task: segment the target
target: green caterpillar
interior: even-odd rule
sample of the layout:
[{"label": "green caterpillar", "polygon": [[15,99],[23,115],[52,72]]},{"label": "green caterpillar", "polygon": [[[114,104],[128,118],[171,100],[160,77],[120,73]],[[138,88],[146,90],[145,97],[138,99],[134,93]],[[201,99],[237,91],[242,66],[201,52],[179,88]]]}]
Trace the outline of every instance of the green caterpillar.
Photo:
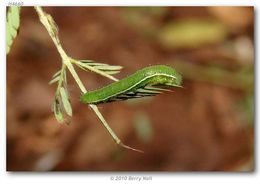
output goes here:
[{"label": "green caterpillar", "polygon": [[88,104],[95,104],[104,103],[135,98],[138,98],[146,96],[153,96],[162,93],[163,91],[167,91],[172,87],[181,87],[182,79],[181,75],[172,68],[164,65],[154,65],[156,66],[151,66],[140,70],[133,74],[119,81],[110,84],[100,89],[88,92],[81,96],[81,102]]}]

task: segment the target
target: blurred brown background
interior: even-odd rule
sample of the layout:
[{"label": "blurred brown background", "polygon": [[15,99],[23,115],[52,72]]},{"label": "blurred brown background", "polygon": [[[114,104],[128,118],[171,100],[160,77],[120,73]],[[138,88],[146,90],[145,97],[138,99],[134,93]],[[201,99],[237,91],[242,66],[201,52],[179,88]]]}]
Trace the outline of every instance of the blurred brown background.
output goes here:
[{"label": "blurred brown background", "polygon": [[[125,144],[141,149],[146,153],[141,154],[118,147],[99,121],[93,111],[79,102],[80,93],[79,89],[69,74],[69,88],[74,114],[69,125],[57,123],[51,109],[56,85],[47,85],[52,76],[61,66],[61,61],[57,51],[45,28],[41,24],[33,7],[23,7],[21,11],[21,23],[19,35],[15,40],[7,59],[7,171],[45,171],[49,170],[92,171],[102,170],[119,171],[123,170],[130,171],[252,171],[254,167],[253,115],[254,109],[253,91],[254,63],[254,12],[253,7],[90,7],[44,7],[45,12],[51,14],[59,27],[60,38],[64,48],[71,57],[78,59],[92,59],[99,62],[124,66],[124,70],[115,77],[121,78],[141,68],[156,64],[166,64],[178,70],[184,77],[184,88],[175,90],[173,94],[165,94],[149,99],[143,99],[99,105],[100,110],[110,125]],[[112,81],[92,73],[88,73],[77,70],[87,89],[91,90],[105,85]]]}]

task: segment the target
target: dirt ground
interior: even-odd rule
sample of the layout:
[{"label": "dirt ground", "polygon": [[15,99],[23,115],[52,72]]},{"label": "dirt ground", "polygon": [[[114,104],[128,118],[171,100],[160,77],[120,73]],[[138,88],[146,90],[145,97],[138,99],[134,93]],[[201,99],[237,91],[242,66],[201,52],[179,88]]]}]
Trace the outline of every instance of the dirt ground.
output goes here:
[{"label": "dirt ground", "polygon": [[[83,8],[71,7],[44,7],[45,11],[51,14],[59,27],[59,33],[62,44],[68,55],[76,59],[90,59],[103,63],[120,65],[124,67],[120,74],[115,76],[120,79],[144,67],[156,64],[167,64],[178,70],[184,76],[183,88],[176,88],[173,93],[165,94],[148,99],[142,99],[133,101],[115,102],[98,106],[107,121],[116,133],[125,144],[143,150],[144,154],[134,152],[117,146],[91,109],[78,101],[81,93],[73,78],[68,74],[70,97],[73,109],[73,115],[69,125],[58,123],[51,110],[56,86],[48,84],[53,74],[61,68],[61,61],[58,53],[53,43],[32,7],[23,7],[21,11],[21,26],[7,59],[7,170],[12,171],[169,171],[252,171],[254,167],[254,147],[253,102],[249,102],[253,97],[253,35],[254,25],[252,8],[238,8],[232,7],[228,10],[216,7],[173,7],[153,9],[102,7]],[[198,19],[211,18],[224,25],[226,30],[224,35],[216,36],[208,43],[201,38],[195,43],[177,44],[177,39],[174,45],[164,44],[169,40],[163,40],[163,27],[169,23],[189,18]],[[112,81],[93,73],[82,71],[75,67],[81,79],[88,90],[104,86]],[[210,67],[221,68],[230,73],[243,69],[251,69],[248,76],[238,77],[234,75],[224,76],[220,73],[214,73]],[[204,70],[196,73],[196,66]]]}]

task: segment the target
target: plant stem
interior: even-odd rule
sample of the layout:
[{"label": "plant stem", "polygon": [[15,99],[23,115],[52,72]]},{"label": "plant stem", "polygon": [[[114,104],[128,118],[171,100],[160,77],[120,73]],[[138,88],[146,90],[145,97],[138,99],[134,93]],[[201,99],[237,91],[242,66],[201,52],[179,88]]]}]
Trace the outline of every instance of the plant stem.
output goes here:
[{"label": "plant stem", "polygon": [[66,66],[63,62],[62,67],[60,73],[60,77],[56,91],[56,95],[60,94],[59,93],[59,90],[61,87],[64,80],[64,74],[66,70]]},{"label": "plant stem", "polygon": [[62,47],[58,36],[58,28],[57,28],[55,23],[51,16],[47,14],[43,11],[41,7],[37,6],[35,8],[39,16],[41,22],[45,27],[53,41],[62,59],[62,62],[67,66],[73,77],[77,83],[79,87],[83,93],[86,93],[87,91],[84,86],[76,72],[73,66],[70,61],[70,59],[65,52]]},{"label": "plant stem", "polygon": [[[61,78],[59,81],[57,91],[58,91],[61,86],[64,79],[63,80],[63,75],[65,72],[67,67],[78,85],[80,89],[83,94],[87,92],[87,91],[76,72],[72,64],[71,60],[75,63],[76,61],[69,57],[64,50],[61,45],[58,35],[58,29],[54,21],[51,16],[43,11],[41,7],[37,6],[36,5],[35,9],[38,14],[39,18],[41,22],[44,26],[52,39],[61,57],[62,61]],[[109,133],[118,145],[120,145],[125,148],[133,150],[138,152],[142,152],[142,151],[132,148],[123,144],[121,141],[113,131],[108,124],[98,109],[99,108],[95,105],[91,104],[90,107],[93,110],[100,120]],[[92,67],[88,67],[88,69],[113,80],[116,81],[118,80],[112,76],[106,74]]]},{"label": "plant stem", "polygon": [[99,110],[98,109],[96,105],[90,104],[90,106],[94,111],[100,120],[102,122],[104,126],[113,138],[117,144],[125,148],[138,152],[143,153],[143,151],[130,147],[122,143],[121,141],[113,131],[110,127],[106,121],[103,117]]}]

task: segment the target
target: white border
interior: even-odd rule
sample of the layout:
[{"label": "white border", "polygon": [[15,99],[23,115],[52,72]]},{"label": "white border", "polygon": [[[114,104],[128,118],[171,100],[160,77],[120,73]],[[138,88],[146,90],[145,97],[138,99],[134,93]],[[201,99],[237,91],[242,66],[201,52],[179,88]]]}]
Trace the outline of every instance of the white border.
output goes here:
[{"label": "white border", "polygon": [[[73,173],[7,173],[6,170],[6,70],[5,39],[5,6],[10,2],[23,2],[25,7],[26,6],[38,5],[45,6],[105,6],[109,5],[124,6],[134,5],[143,6],[162,6],[166,5],[177,6],[185,6],[228,5],[246,5],[255,6],[255,20],[257,19],[257,10],[259,7],[259,1],[253,0],[242,1],[234,0],[223,0],[215,1],[203,0],[199,1],[185,0],[181,1],[161,0],[147,0],[149,1],[139,0],[90,0],[86,1],[80,0],[75,1],[57,0],[33,0],[11,1],[4,0],[0,1],[1,6],[0,17],[1,24],[0,28],[1,34],[1,52],[0,71],[0,86],[1,94],[0,98],[1,110],[0,114],[1,118],[0,149],[1,154],[0,157],[0,186],[19,185],[36,186],[43,185],[43,186],[56,185],[68,186],[75,185],[107,184],[111,185],[134,184],[138,183],[146,185],[202,185],[212,186],[229,185],[248,185],[253,186],[260,182],[259,173],[257,170],[259,167],[259,161],[257,161],[255,172],[253,173],[182,173],[161,173],[157,174],[153,173],[143,173],[142,175],[152,175],[154,180],[145,182],[127,181],[122,182],[110,181],[110,176],[120,175],[141,175],[136,173],[116,173],[112,172],[108,173],[95,173],[91,172]],[[257,36],[259,24],[255,21],[255,48],[259,40]],[[255,152],[256,160],[259,153],[259,145],[257,135],[256,137],[255,148],[257,152]],[[255,135],[259,134],[258,118],[256,116],[255,126]],[[256,92],[260,92],[258,90],[258,75],[256,78]],[[259,67],[257,64],[255,72],[259,71]],[[259,115],[258,109],[254,114]],[[259,104],[258,99],[256,99],[256,103]],[[256,54],[259,52],[256,49]]]},{"label": "white border", "polygon": [[24,2],[24,6],[33,6],[37,5],[42,6],[205,6],[210,5],[215,6],[219,5],[232,6],[241,6],[256,5],[258,0],[219,0],[215,1],[205,0],[180,0],[182,1],[174,0],[176,1],[170,0],[95,0],[76,0],[78,1],[70,0],[65,1],[63,0],[36,0],[38,1],[32,0],[24,0],[18,1],[4,0],[3,4],[7,6],[9,2]]}]

